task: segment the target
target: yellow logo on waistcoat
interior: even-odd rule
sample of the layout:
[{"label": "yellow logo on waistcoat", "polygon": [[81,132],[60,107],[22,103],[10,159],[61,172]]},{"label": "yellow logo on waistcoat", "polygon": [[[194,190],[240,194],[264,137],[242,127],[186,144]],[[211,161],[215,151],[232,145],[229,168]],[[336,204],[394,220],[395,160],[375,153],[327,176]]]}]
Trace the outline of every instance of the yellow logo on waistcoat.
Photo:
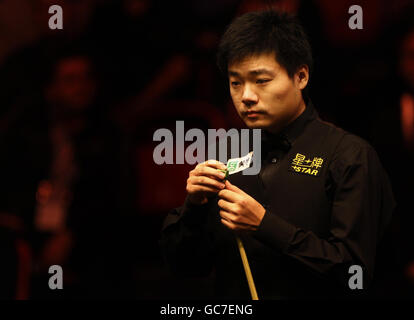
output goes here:
[{"label": "yellow logo on waistcoat", "polygon": [[312,161],[311,158],[306,159],[306,156],[302,154],[298,153],[297,153],[294,159],[293,159],[290,167],[291,171],[302,173],[314,176],[318,176],[322,167],[322,165],[324,161],[323,159],[319,157],[314,157]]}]

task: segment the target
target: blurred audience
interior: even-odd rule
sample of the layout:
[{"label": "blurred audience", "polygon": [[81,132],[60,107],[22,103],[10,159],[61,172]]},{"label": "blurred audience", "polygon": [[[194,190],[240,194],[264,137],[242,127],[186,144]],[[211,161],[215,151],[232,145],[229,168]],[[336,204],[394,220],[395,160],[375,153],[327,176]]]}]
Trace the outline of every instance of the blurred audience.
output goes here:
[{"label": "blurred audience", "polygon": [[393,43],[393,59],[390,64],[394,69],[387,82],[380,87],[377,95],[373,100],[378,109],[373,115],[370,139],[377,150],[390,176],[398,205],[394,221],[393,234],[396,244],[394,251],[396,255],[398,287],[393,290],[409,296],[414,296],[414,275],[413,271],[414,261],[414,249],[412,231],[414,224],[412,195],[414,191],[414,174],[406,164],[413,162],[414,158],[414,39],[414,10],[406,11],[406,16],[399,21],[397,26],[393,28],[395,35]]},{"label": "blurred audience", "polygon": [[99,89],[91,59],[85,54],[67,51],[51,62],[50,73],[44,91],[44,98],[27,110],[19,120],[18,125],[8,130],[2,149],[8,156],[3,158],[2,203],[8,203],[8,212],[18,217],[24,223],[26,239],[30,240],[33,252],[33,297],[43,298],[52,292],[47,286],[48,268],[54,264],[61,265],[65,272],[65,297],[117,297],[127,293],[127,288],[119,276],[120,270],[127,276],[128,268],[118,265],[119,261],[127,261],[129,255],[125,232],[128,225],[121,194],[122,188],[120,138],[116,130],[106,118],[104,103],[98,96]]}]

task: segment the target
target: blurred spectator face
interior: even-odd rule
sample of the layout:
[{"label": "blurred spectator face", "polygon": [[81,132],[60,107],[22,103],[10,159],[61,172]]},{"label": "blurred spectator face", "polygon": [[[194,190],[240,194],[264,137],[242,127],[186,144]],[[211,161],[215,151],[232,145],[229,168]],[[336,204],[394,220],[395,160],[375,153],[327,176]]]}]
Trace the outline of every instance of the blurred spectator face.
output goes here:
[{"label": "blurred spectator face", "polygon": [[402,77],[406,84],[414,91],[414,30],[403,39],[401,47],[400,58],[399,70]]},{"label": "blurred spectator face", "polygon": [[49,98],[50,102],[66,109],[65,111],[81,111],[89,107],[93,102],[96,90],[96,82],[92,73],[92,67],[88,58],[80,56],[81,57],[71,57],[60,60],[55,67],[55,74],[49,89]]}]

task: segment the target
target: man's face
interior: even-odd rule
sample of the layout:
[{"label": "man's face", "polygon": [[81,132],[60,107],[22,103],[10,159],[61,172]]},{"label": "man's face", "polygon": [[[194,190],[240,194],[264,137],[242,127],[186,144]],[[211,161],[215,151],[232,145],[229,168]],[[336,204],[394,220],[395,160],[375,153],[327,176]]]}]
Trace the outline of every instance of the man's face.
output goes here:
[{"label": "man's face", "polygon": [[50,88],[51,96],[53,102],[66,109],[65,111],[72,111],[76,112],[83,111],[92,105],[95,98],[96,86],[96,81],[92,74],[90,61],[86,57],[80,56],[75,56],[63,59],[58,62],[53,83]]},{"label": "man's face", "polygon": [[302,97],[301,90],[306,87],[308,79],[308,68],[304,65],[294,74],[293,78],[289,78],[286,69],[281,66],[276,60],[274,54],[260,54],[262,55],[251,56],[237,62],[229,63],[228,70],[230,90],[233,102],[239,115],[249,128],[258,128],[265,129],[273,133],[277,133],[300,115],[305,108],[305,104]]}]

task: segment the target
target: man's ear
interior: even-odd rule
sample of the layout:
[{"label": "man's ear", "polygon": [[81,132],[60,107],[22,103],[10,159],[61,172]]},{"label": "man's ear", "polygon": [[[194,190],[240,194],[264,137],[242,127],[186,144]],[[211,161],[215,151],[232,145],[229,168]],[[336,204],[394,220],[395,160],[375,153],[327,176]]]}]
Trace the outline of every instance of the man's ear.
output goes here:
[{"label": "man's ear", "polygon": [[298,86],[301,90],[305,88],[307,85],[309,78],[309,69],[307,65],[303,65],[299,67],[295,74],[295,80]]}]

